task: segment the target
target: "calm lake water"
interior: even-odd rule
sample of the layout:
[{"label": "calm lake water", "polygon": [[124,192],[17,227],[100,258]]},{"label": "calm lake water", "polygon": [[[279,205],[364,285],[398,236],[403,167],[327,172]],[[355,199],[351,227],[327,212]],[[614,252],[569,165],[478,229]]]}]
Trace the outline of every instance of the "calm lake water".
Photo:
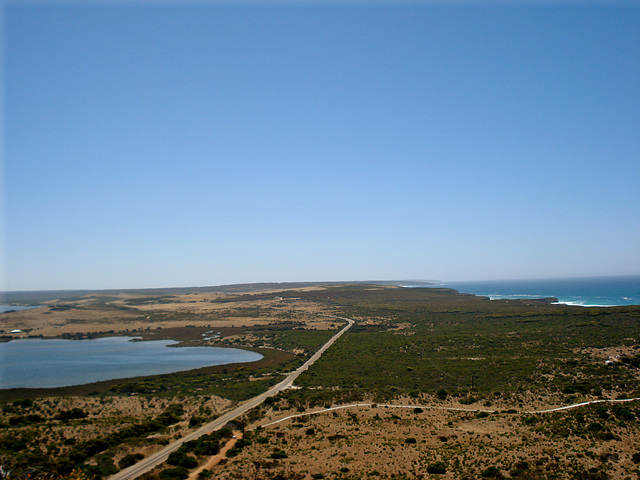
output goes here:
[{"label": "calm lake water", "polygon": [[31,339],[14,340],[0,344],[0,388],[47,388],[85,384],[104,380],[170,373],[214,365],[249,362],[261,359],[262,355],[254,352],[230,348],[204,347],[168,347],[178,342],[168,340],[140,341],[131,341],[131,337],[111,337],[88,340]]},{"label": "calm lake water", "polygon": [[13,311],[18,311],[36,308],[42,308],[39,306],[16,306],[4,305],[0,305],[0,313],[3,313]]}]

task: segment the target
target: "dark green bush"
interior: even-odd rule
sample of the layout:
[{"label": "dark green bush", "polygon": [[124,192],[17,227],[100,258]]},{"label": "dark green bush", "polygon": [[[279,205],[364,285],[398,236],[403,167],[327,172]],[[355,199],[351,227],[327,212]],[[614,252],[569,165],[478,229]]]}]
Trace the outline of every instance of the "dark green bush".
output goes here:
[{"label": "dark green bush", "polygon": [[204,421],[202,417],[196,416],[195,415],[191,417],[189,421],[189,427],[192,428],[197,426],[203,423],[203,421]]},{"label": "dark green bush", "polygon": [[58,413],[55,417],[57,419],[64,420],[75,419],[79,419],[86,418],[87,414],[83,410],[79,408],[73,408],[70,410],[63,410]]},{"label": "dark green bush", "polygon": [[168,468],[163,470],[159,473],[159,477],[164,480],[183,480],[189,477],[189,472],[187,468],[181,467],[174,467],[172,468]]},{"label": "dark green bush", "polygon": [[143,454],[137,453],[135,454],[128,454],[123,457],[118,463],[118,465],[120,469],[124,469],[132,465],[133,465],[144,458]]},{"label": "dark green bush", "polygon": [[170,465],[178,467],[183,467],[188,469],[195,468],[198,464],[197,459],[185,453],[178,450],[170,454],[166,462]]},{"label": "dark green bush", "polygon": [[484,478],[502,478],[502,474],[498,468],[494,466],[491,466],[481,472],[481,476]]},{"label": "dark green bush", "polygon": [[432,474],[445,474],[447,469],[445,463],[441,461],[427,465],[427,473]]}]

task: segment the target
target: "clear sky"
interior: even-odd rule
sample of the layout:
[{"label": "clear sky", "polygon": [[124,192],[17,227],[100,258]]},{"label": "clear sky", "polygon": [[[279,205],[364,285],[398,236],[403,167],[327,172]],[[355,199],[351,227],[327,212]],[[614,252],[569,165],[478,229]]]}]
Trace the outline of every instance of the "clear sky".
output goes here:
[{"label": "clear sky", "polygon": [[504,3],[463,2],[453,8],[434,2],[366,2],[344,3],[246,2],[241,6],[204,1],[180,7],[171,2],[104,2],[85,7],[79,2],[10,2],[4,6],[4,281],[3,290],[82,289],[188,286],[271,281],[406,279],[470,280],[640,274],[640,3],[534,3],[507,8]]}]

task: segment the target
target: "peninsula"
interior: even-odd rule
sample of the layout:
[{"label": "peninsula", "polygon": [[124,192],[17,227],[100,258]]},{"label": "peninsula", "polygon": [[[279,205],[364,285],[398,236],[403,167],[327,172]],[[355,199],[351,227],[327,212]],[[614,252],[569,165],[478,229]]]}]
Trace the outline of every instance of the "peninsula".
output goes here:
[{"label": "peninsula", "polygon": [[181,346],[237,347],[264,355],[258,362],[207,367],[171,374],[120,379],[52,389],[1,389],[0,467],[18,478],[96,479],[317,478],[568,478],[634,478],[640,471],[640,350],[640,307],[576,308],[551,303],[549,299],[491,300],[440,288],[402,288],[393,282],[347,284],[270,284],[186,289],[92,292],[23,295],[18,303],[40,307],[0,314],[0,330],[5,341],[23,338],[85,339],[124,335],[144,339],[173,339]]}]

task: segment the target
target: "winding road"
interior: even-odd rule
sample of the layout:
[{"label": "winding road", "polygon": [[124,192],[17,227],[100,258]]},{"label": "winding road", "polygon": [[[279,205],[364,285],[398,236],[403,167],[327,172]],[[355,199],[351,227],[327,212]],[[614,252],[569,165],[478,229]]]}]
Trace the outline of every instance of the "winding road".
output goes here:
[{"label": "winding road", "polygon": [[[362,403],[341,405],[303,413],[290,415],[262,425],[260,427],[268,427],[291,419],[321,414],[343,409],[347,409],[363,407],[374,407],[408,409],[422,408],[426,410],[438,410],[462,412],[475,413],[481,412],[490,413],[500,413],[496,410],[479,409],[428,405],[416,404],[406,405]],[[602,403],[622,403],[639,401],[640,397],[625,399],[601,399],[588,401],[570,405],[542,410],[521,411],[520,414],[542,414],[578,408],[586,405]]]},{"label": "winding road", "polygon": [[229,422],[241,416],[253,408],[259,405],[268,398],[290,387],[296,379],[320,358],[325,351],[333,345],[355,322],[351,319],[340,317],[332,317],[347,321],[347,325],[338,332],[300,367],[286,376],[283,380],[265,392],[243,403],[233,410],[228,412],[220,417],[196,430],[137,463],[109,477],[108,480],[131,480],[138,477],[164,462],[172,452],[176,451],[183,443],[196,439],[203,435],[208,434],[221,428]]}]

